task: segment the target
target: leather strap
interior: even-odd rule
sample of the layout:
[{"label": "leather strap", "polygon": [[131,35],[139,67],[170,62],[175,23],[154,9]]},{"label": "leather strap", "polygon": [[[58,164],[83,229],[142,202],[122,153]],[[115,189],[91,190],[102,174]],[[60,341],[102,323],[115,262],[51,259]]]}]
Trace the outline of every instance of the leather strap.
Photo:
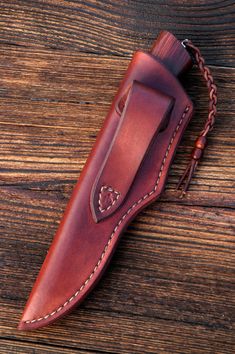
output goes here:
[{"label": "leather strap", "polygon": [[120,112],[120,120],[111,144],[97,178],[93,186],[91,196],[91,207],[94,219],[97,222],[110,215],[122,204],[132,184],[151,143],[158,133],[166,127],[169,119],[169,114],[172,108],[174,100],[173,98],[155,89],[149,87],[135,80],[125,96],[125,104],[121,99],[122,112]]}]

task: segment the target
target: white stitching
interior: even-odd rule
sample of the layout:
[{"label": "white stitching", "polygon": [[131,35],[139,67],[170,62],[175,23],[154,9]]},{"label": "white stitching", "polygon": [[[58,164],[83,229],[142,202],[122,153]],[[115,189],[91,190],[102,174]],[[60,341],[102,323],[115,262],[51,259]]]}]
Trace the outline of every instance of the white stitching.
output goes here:
[{"label": "white stitching", "polygon": [[166,160],[176,135],[185,117],[187,112],[189,111],[189,107],[187,105],[178,124],[173,134],[173,136],[169,144],[162,163],[157,180],[156,185],[155,185],[153,190],[145,195],[132,205],[122,217],[114,229],[108,241],[108,242],[103,251],[100,258],[97,263],[93,271],[88,278],[74,295],[61,306],[56,310],[55,310],[49,314],[48,314],[37,319],[23,321],[27,324],[32,323],[33,323],[46,319],[50,316],[53,316],[54,314],[59,312],[63,308],[68,305],[71,301],[75,299],[79,293],[83,290],[93,276],[97,270],[108,249],[109,246],[116,232],[123,221],[128,214],[140,203],[149,196],[151,196],[156,190],[158,186],[160,179]]},{"label": "white stitching", "polygon": [[[106,186],[102,186],[99,194],[99,199],[98,201],[99,205],[99,209],[101,213],[102,213],[110,209],[117,201],[120,196],[120,193],[113,189],[112,187],[108,186],[104,185]],[[107,190],[115,194],[115,199],[113,201],[108,207],[104,208],[103,208],[101,203],[102,193]]]}]

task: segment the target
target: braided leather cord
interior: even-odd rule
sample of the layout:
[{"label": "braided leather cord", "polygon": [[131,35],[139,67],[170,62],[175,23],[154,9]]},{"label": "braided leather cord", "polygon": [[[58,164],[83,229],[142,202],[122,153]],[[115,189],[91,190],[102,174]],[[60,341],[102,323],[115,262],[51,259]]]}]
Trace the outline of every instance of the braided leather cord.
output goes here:
[{"label": "braided leather cord", "polygon": [[182,198],[188,189],[191,179],[206,146],[207,135],[213,128],[217,111],[216,107],[217,103],[217,88],[214,82],[214,80],[209,68],[207,67],[199,49],[189,40],[184,40],[182,43],[189,51],[193,57],[196,63],[206,82],[209,94],[209,107],[208,116],[203,128],[195,142],[193,152],[192,150],[191,159],[184,173],[180,179],[176,189],[182,188]]}]

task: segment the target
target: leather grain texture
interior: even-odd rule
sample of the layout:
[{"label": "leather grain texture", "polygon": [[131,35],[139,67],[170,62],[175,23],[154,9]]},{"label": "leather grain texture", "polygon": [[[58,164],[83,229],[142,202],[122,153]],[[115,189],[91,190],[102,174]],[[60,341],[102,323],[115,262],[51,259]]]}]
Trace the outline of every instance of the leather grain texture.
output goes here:
[{"label": "leather grain texture", "polygon": [[[32,291],[18,329],[34,329],[49,324],[69,311],[83,300],[95,285],[100,278],[107,266],[125,228],[140,210],[158,198],[164,188],[171,163],[180,140],[193,112],[193,105],[178,80],[162,62],[149,53],[138,51],[134,56],[125,75],[92,151],[81,174],[80,178],[73,192],[59,227]],[[120,124],[120,113],[117,107],[132,85],[142,91],[141,98],[136,107],[141,108],[140,112],[135,111],[135,107],[127,104],[127,108],[140,117],[136,119],[147,123],[142,125],[142,132],[146,139],[144,143],[140,143],[140,157],[132,147],[133,157],[138,157],[138,163],[134,163],[131,159],[125,159],[123,166],[119,166],[122,170],[123,176],[131,165],[132,172],[126,176],[131,176],[128,183],[124,180],[120,182],[118,172],[111,175],[107,174],[108,180],[103,179],[101,184],[97,184],[97,193],[92,191],[99,175],[105,160],[114,141],[114,147],[117,142],[114,138]],[[111,213],[97,223],[94,219],[94,213],[91,208],[91,195],[93,195],[95,208],[99,208],[99,196],[104,205],[106,198],[117,203],[120,199],[120,205]],[[119,137],[124,142],[126,147],[131,143],[131,135],[129,131],[127,141],[120,133]],[[120,189],[129,195],[121,200]],[[106,195],[98,196],[103,186],[109,188],[102,191]],[[154,97],[156,95],[156,112],[151,112],[155,104]],[[166,111],[170,113],[166,123],[164,118]],[[164,129],[160,129],[163,121]],[[137,81],[141,84],[133,85]],[[140,132],[141,126],[136,131]],[[156,123],[154,127],[154,118]]]}]

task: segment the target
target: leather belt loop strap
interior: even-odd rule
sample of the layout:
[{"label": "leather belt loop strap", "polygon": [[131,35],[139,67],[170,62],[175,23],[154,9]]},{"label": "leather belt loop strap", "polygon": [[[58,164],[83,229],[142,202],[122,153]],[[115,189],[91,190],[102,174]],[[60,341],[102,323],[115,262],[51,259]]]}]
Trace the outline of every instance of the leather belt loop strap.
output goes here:
[{"label": "leather belt loop strap", "polygon": [[173,106],[174,99],[171,97],[155,89],[149,87],[137,81],[133,81],[133,83],[129,89],[120,117],[120,121],[117,128],[110,146],[92,189],[91,196],[91,207],[94,219],[97,222],[110,215],[122,204],[130,188],[147,151],[149,146],[160,130],[165,128],[169,119],[169,114]]}]

